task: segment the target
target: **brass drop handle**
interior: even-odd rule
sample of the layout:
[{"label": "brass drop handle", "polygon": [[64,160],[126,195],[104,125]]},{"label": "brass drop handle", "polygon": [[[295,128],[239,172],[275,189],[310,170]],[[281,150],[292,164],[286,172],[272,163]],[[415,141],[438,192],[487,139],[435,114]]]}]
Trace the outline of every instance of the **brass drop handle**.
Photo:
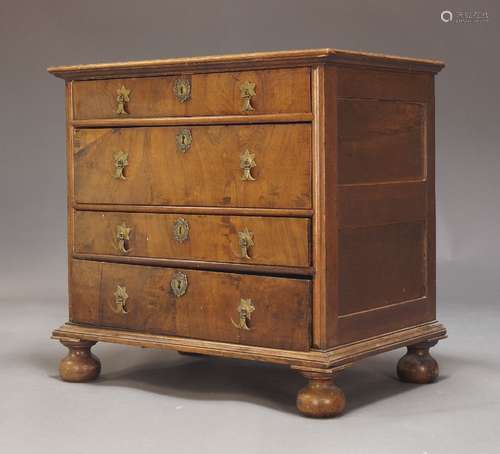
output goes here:
[{"label": "brass drop handle", "polygon": [[176,135],[176,143],[178,151],[184,153],[190,149],[192,142],[192,134],[190,129],[184,128],[179,131]]},{"label": "brass drop handle", "polygon": [[252,313],[256,310],[252,303],[251,299],[247,299],[241,298],[238,306],[237,311],[239,315],[238,322],[235,322],[231,317],[231,322],[236,328],[246,330],[250,330],[249,323],[251,319]]},{"label": "brass drop handle", "polygon": [[114,301],[111,305],[111,309],[118,314],[128,314],[127,300],[129,297],[127,293],[126,287],[124,286],[117,285],[116,289],[114,293]]},{"label": "brass drop handle", "polygon": [[248,253],[250,247],[254,246],[253,236],[254,238],[253,232],[249,231],[247,227],[242,231],[238,232],[239,241],[240,253],[241,258],[247,259],[251,259]]},{"label": "brass drop handle", "polygon": [[177,79],[174,84],[174,93],[179,102],[183,103],[187,101],[191,98],[191,84],[189,80],[187,79]]},{"label": "brass drop handle", "polygon": [[116,232],[117,248],[120,253],[124,254],[128,254],[131,250],[129,246],[130,236],[132,229],[124,224],[116,226]]},{"label": "brass drop handle", "polygon": [[130,100],[131,90],[126,88],[123,84],[116,92],[117,94],[116,100],[117,104],[116,110],[116,114],[121,115],[128,115],[127,106],[127,105]]},{"label": "brass drop handle", "polygon": [[242,171],[241,180],[244,181],[255,181],[255,178],[253,177],[251,172],[252,168],[256,167],[255,154],[251,153],[249,149],[245,149],[240,155],[240,167]]},{"label": "brass drop handle", "polygon": [[188,280],[186,274],[182,272],[176,272],[171,280],[170,285],[172,291],[177,298],[182,296],[186,293],[188,286]]},{"label": "brass drop handle", "polygon": [[125,169],[128,165],[128,153],[121,151],[119,151],[113,155],[114,163],[114,173],[113,175],[115,179],[125,180],[126,178],[125,173]]},{"label": "brass drop handle", "polygon": [[250,112],[255,110],[251,103],[252,97],[256,96],[256,84],[249,81],[246,81],[240,85],[240,96],[242,100],[242,112]]}]

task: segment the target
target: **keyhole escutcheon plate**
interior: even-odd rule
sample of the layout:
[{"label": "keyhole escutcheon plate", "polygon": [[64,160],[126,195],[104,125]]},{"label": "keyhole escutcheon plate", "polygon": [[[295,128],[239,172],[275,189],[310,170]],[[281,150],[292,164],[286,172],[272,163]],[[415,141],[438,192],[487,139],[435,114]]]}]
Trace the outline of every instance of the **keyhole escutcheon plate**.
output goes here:
[{"label": "keyhole escutcheon plate", "polygon": [[183,127],[176,135],[176,143],[178,151],[184,153],[190,149],[192,142],[192,134],[190,129],[184,128]]},{"label": "keyhole escutcheon plate", "polygon": [[184,295],[186,293],[188,285],[188,281],[187,276],[185,273],[181,272],[176,272],[173,277],[170,283],[171,289],[174,294],[176,297],[180,297]]},{"label": "keyhole escutcheon plate", "polygon": [[174,93],[179,102],[183,103],[187,101],[191,98],[191,84],[189,80],[185,79],[178,79],[175,81],[174,88]]}]

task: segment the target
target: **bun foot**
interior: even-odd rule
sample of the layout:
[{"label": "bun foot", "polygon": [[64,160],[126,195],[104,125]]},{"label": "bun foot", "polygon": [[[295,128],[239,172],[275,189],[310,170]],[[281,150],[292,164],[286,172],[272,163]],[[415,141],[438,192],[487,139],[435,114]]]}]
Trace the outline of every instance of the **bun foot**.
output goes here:
[{"label": "bun foot", "polygon": [[397,374],[401,381],[419,384],[424,384],[434,382],[437,378],[439,374],[439,369],[438,364],[434,358],[429,354],[429,349],[437,343],[437,341],[430,341],[416,344],[407,347],[408,351],[399,361],[397,367]]},{"label": "bun foot", "polygon": [[69,382],[85,382],[93,380],[99,376],[101,369],[101,364],[98,358],[91,353],[90,348],[97,343],[96,342],[88,341],[61,341],[61,343],[69,349],[67,356],[61,360],[59,367],[59,373],[62,380]]},{"label": "bun foot", "polygon": [[298,392],[297,399],[297,408],[304,416],[319,418],[326,418],[340,415],[344,410],[346,403],[345,395],[341,389],[334,384],[333,379],[333,374],[329,373],[315,372],[307,372],[303,371],[302,373],[310,382]]}]

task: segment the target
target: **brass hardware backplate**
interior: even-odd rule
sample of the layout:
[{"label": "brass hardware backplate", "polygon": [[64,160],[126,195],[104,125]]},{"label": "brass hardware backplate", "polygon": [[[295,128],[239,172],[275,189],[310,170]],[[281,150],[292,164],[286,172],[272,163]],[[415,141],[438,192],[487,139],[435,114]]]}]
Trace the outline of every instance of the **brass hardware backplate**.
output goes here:
[{"label": "brass hardware backplate", "polygon": [[123,84],[116,92],[117,94],[116,100],[117,102],[116,114],[121,115],[127,115],[128,113],[127,108],[127,104],[130,100],[131,90],[126,88]]},{"label": "brass hardware backplate", "polygon": [[256,84],[248,81],[247,81],[240,85],[240,96],[243,101],[242,107],[242,111],[247,112],[253,111],[255,110],[251,103],[253,96],[256,96]]},{"label": "brass hardware backplate", "polygon": [[251,319],[251,314],[255,311],[255,307],[252,303],[251,299],[247,299],[241,298],[237,310],[239,314],[239,318],[236,324],[231,317],[231,321],[235,327],[245,330],[250,330],[248,323]]},{"label": "brass hardware backplate", "polygon": [[241,258],[247,259],[251,259],[251,258],[248,253],[248,249],[253,246],[254,246],[253,236],[254,236],[252,232],[247,229],[246,226],[244,230],[239,232],[238,234],[239,238],[240,254]]},{"label": "brass hardware backplate", "polygon": [[188,285],[188,281],[187,276],[185,273],[181,272],[176,272],[173,277],[170,284],[171,288],[173,292],[176,297],[180,297],[184,295],[186,293]]},{"label": "brass hardware backplate", "polygon": [[240,167],[243,173],[241,177],[242,181],[255,181],[255,178],[252,176],[251,171],[252,168],[256,167],[255,154],[250,152],[247,148],[240,155]]},{"label": "brass hardware backplate", "polygon": [[176,135],[176,141],[177,149],[182,152],[185,153],[191,147],[192,141],[192,134],[190,129],[184,128],[179,131]]},{"label": "brass hardware backplate", "polygon": [[114,178],[117,179],[125,180],[126,178],[124,174],[125,167],[129,166],[128,165],[128,153],[122,151],[118,151],[114,156]]},{"label": "brass hardware backplate", "polygon": [[116,232],[117,248],[121,254],[128,254],[130,251],[129,245],[130,235],[132,228],[128,227],[124,223],[116,227]]},{"label": "brass hardware backplate", "polygon": [[126,287],[124,286],[117,285],[116,289],[113,295],[115,296],[114,304],[111,305],[112,310],[116,313],[121,314],[128,314],[127,300],[129,297],[126,290]]},{"label": "brass hardware backplate", "polygon": [[182,243],[188,239],[189,237],[189,225],[187,221],[183,218],[178,218],[175,222],[173,228],[173,233],[174,237],[177,242]]},{"label": "brass hardware backplate", "polygon": [[175,81],[174,88],[174,93],[179,102],[183,103],[187,101],[191,98],[191,84],[189,80],[185,79],[178,79]]},{"label": "brass hardware backplate", "polygon": [[73,147],[76,151],[77,150],[80,148],[81,144],[80,140],[81,138],[81,133],[79,129],[74,129],[73,136]]}]

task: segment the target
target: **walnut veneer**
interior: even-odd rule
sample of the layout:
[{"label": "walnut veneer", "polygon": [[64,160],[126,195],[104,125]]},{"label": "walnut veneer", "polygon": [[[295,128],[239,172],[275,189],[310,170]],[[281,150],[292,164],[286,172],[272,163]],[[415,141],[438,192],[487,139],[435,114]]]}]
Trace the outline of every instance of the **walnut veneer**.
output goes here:
[{"label": "walnut veneer", "polygon": [[183,353],[232,357],[286,364],[309,379],[297,398],[298,409],[307,416],[326,417],[342,413],[347,399],[333,381],[334,376],[353,362],[378,353],[406,346],[409,350],[397,366],[401,380],[425,384],[436,379],[439,369],[428,349],[447,335],[444,327],[435,320],[434,76],[443,66],[442,62],[326,49],[49,68],[49,72],[66,80],[68,183],[69,322],[52,332],[70,351],[59,367],[63,380],[86,381],[98,377],[101,363],[89,350],[98,341],[153,348],[171,348]]}]

